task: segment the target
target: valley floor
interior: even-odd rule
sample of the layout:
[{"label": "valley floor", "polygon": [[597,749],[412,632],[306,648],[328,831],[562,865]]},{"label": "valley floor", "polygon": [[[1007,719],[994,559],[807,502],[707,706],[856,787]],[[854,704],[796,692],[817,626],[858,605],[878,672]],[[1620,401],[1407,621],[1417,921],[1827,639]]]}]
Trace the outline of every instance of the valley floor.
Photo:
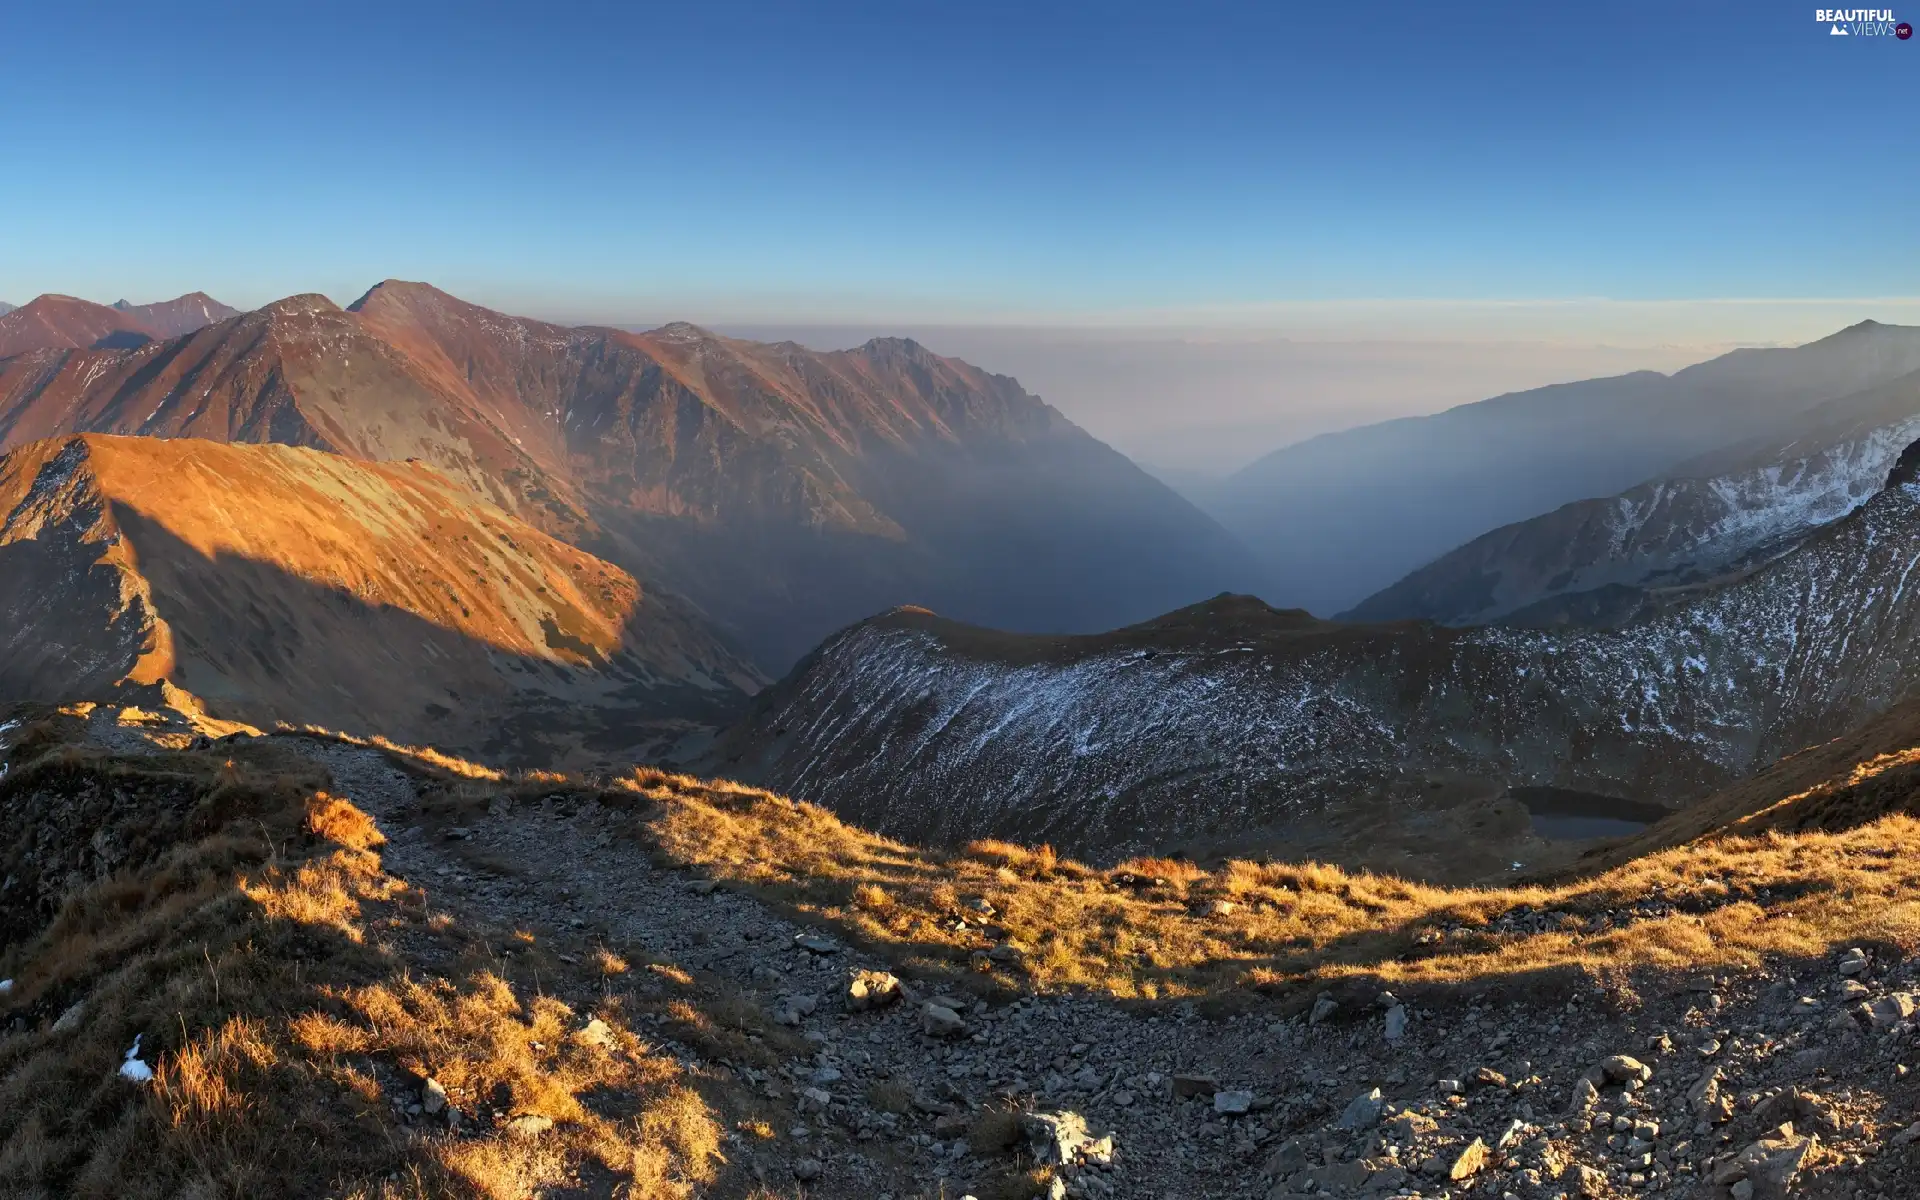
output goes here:
[{"label": "valley floor", "polygon": [[[1117,1197],[1905,1197],[1920,1193],[1920,1075],[1915,1075],[1916,921],[1888,904],[1913,886],[1903,848],[1920,842],[1906,817],[1868,837],[1805,846],[1825,872],[1817,880],[1775,833],[1767,887],[1739,877],[1739,853],[1697,855],[1698,876],[1460,894],[1310,868],[1265,868],[1231,883],[1153,861],[1102,873],[992,844],[935,864],[775,796],[646,772],[602,787],[550,775],[507,778],[433,755],[291,731],[211,743],[176,717],[93,711],[84,738],[120,756],[277,755],[324,768],[327,794],[372,818],[365,877],[338,913],[282,906],[284,920],[359,929],[412,985],[456,1000],[507,989],[488,1019],[514,1026],[546,1083],[499,1085],[453,1029],[429,1050],[394,1037],[392,1014],[336,986],[314,1012],[373,1033],[316,1035],[320,1017],[269,1011],[248,1019],[296,1025],[318,1073],[372,1082],[377,1135],[395,1149],[382,1175],[337,1181],[333,1194],[554,1196]],[[0,1040],[0,1097],[15,1099],[74,1002],[105,1012],[123,962],[75,967],[72,948],[20,938],[0,958],[20,983],[3,998],[15,1030]],[[160,1106],[175,1113],[146,1152],[181,1158],[194,1195],[244,1194],[245,1168],[185,1138],[179,1084],[195,1045],[183,1027],[145,1030]],[[14,1115],[0,1150],[9,1195],[89,1194],[83,1178],[59,1175],[55,1117]],[[1141,933],[1098,972],[1089,929],[1035,930],[1036,919],[1111,925],[1117,913]],[[857,969],[897,972],[900,997],[852,1012],[847,981]],[[1677,953],[1721,923],[1784,930],[1772,943],[1719,937],[1690,963]],[[1093,1140],[1040,1130],[1032,1113],[1080,1113]],[[657,1149],[646,1164],[607,1147],[622,1138]],[[1288,919],[1293,960],[1263,943]],[[22,1157],[29,1133],[43,1140],[37,1164]],[[1834,915],[1858,903],[1857,931]]]}]

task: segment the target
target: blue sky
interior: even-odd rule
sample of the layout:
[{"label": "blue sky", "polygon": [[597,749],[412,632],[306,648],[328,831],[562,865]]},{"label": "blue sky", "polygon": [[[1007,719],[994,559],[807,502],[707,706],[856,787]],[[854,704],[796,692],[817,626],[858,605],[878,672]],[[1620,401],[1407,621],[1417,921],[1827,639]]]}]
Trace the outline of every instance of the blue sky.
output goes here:
[{"label": "blue sky", "polygon": [[1920,189],[1920,40],[1832,38],[1805,4],[924,4],[374,5],[20,4],[10,10],[0,50],[0,297],[18,303],[43,290],[148,300],[199,287],[241,306],[308,289],[347,300],[380,277],[422,278],[504,308],[578,319],[1060,320],[1120,312],[1179,313],[1329,301],[1607,297],[1623,300],[1915,296]]}]

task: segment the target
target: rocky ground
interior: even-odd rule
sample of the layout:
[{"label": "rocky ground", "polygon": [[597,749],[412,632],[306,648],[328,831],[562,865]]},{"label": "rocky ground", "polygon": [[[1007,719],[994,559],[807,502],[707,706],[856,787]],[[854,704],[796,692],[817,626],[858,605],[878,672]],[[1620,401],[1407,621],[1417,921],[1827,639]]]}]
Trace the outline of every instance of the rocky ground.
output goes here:
[{"label": "rocky ground", "polygon": [[[316,739],[286,738],[332,771],[340,792],[374,816],[388,836],[386,868],[425,889],[432,907],[458,923],[533,932],[566,961],[614,944],[722,986],[800,1038],[762,1039],[795,1048],[766,1068],[716,1059],[693,1044],[674,1044],[670,1021],[650,1017],[661,1041],[708,1074],[730,1079],[765,1100],[772,1137],[734,1133],[728,1152],[776,1195],[955,1198],[1012,1196],[1028,1166],[1055,1165],[1039,1194],[1191,1200],[1220,1197],[1733,1197],[1903,1198],[1920,1194],[1920,1081],[1912,1073],[1920,970],[1883,949],[1849,950],[1748,978],[1676,975],[1503,995],[1462,990],[1405,1000],[1348,991],[1291,1016],[1270,1008],[1214,1017],[1190,1004],[1143,1009],[1088,995],[1028,995],[998,1000],[939,995],[888,974],[890,965],[722,886],[661,865],[624,834],[630,817],[592,802],[496,800],[485,814],[454,826],[422,805],[414,780],[378,751]],[[444,1100],[397,1097],[396,1121],[433,1121]]]}]

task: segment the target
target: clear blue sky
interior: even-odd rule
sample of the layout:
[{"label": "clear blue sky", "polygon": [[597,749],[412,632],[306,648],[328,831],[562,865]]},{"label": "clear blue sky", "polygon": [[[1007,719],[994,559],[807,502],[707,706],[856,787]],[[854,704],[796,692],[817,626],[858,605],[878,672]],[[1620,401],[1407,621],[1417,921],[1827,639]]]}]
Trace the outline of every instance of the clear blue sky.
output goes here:
[{"label": "clear blue sky", "polygon": [[43,289],[146,300],[198,287],[243,306],[302,289],[348,298],[383,276],[423,278],[508,308],[611,318],[638,307],[703,315],[1066,312],[1369,297],[1613,297],[1880,296],[1920,294],[1920,40],[1832,38],[1809,4],[1313,4],[678,3],[667,6],[143,3],[11,5],[0,40],[0,297],[20,303]]}]

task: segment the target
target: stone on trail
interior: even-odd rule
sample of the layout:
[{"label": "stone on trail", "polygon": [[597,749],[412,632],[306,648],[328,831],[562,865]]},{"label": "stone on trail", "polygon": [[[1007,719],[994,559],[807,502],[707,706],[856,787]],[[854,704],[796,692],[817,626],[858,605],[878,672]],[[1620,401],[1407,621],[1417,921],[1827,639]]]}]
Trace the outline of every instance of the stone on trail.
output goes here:
[{"label": "stone on trail", "polygon": [[929,1003],[922,1009],[922,1025],[924,1032],[931,1036],[950,1038],[963,1037],[967,1031],[966,1022],[952,1009],[939,1004]]},{"label": "stone on trail", "polygon": [[1250,1091],[1237,1090],[1216,1092],[1213,1098],[1213,1106],[1216,1113],[1224,1115],[1240,1115],[1250,1112],[1255,1095]]},{"label": "stone on trail", "polygon": [[1176,1098],[1188,1098],[1198,1096],[1211,1096],[1220,1090],[1217,1078],[1211,1073],[1191,1073],[1175,1074],[1172,1078],[1172,1091]]},{"label": "stone on trail", "polygon": [[1447,1172],[1448,1178],[1456,1182],[1470,1177],[1485,1167],[1488,1157],[1488,1149],[1484,1140],[1476,1138],[1466,1146],[1454,1160]]},{"label": "stone on trail", "polygon": [[1042,1166],[1070,1165],[1076,1162],[1092,1141],[1084,1117],[1074,1111],[1024,1113],[1019,1121],[1035,1163]]},{"label": "stone on trail", "polygon": [[1391,1043],[1397,1043],[1403,1038],[1407,1027],[1407,1014],[1404,1006],[1396,1005],[1386,1011],[1384,1039]]},{"label": "stone on trail", "polygon": [[848,1010],[857,1012],[880,1008],[897,1001],[901,994],[900,980],[886,971],[859,970],[852,975],[847,986],[846,1001]]},{"label": "stone on trail", "polygon": [[1339,1128],[1352,1131],[1362,1131],[1372,1128],[1380,1119],[1384,1110],[1384,1100],[1380,1089],[1376,1087],[1355,1097],[1345,1109],[1338,1123]]}]

